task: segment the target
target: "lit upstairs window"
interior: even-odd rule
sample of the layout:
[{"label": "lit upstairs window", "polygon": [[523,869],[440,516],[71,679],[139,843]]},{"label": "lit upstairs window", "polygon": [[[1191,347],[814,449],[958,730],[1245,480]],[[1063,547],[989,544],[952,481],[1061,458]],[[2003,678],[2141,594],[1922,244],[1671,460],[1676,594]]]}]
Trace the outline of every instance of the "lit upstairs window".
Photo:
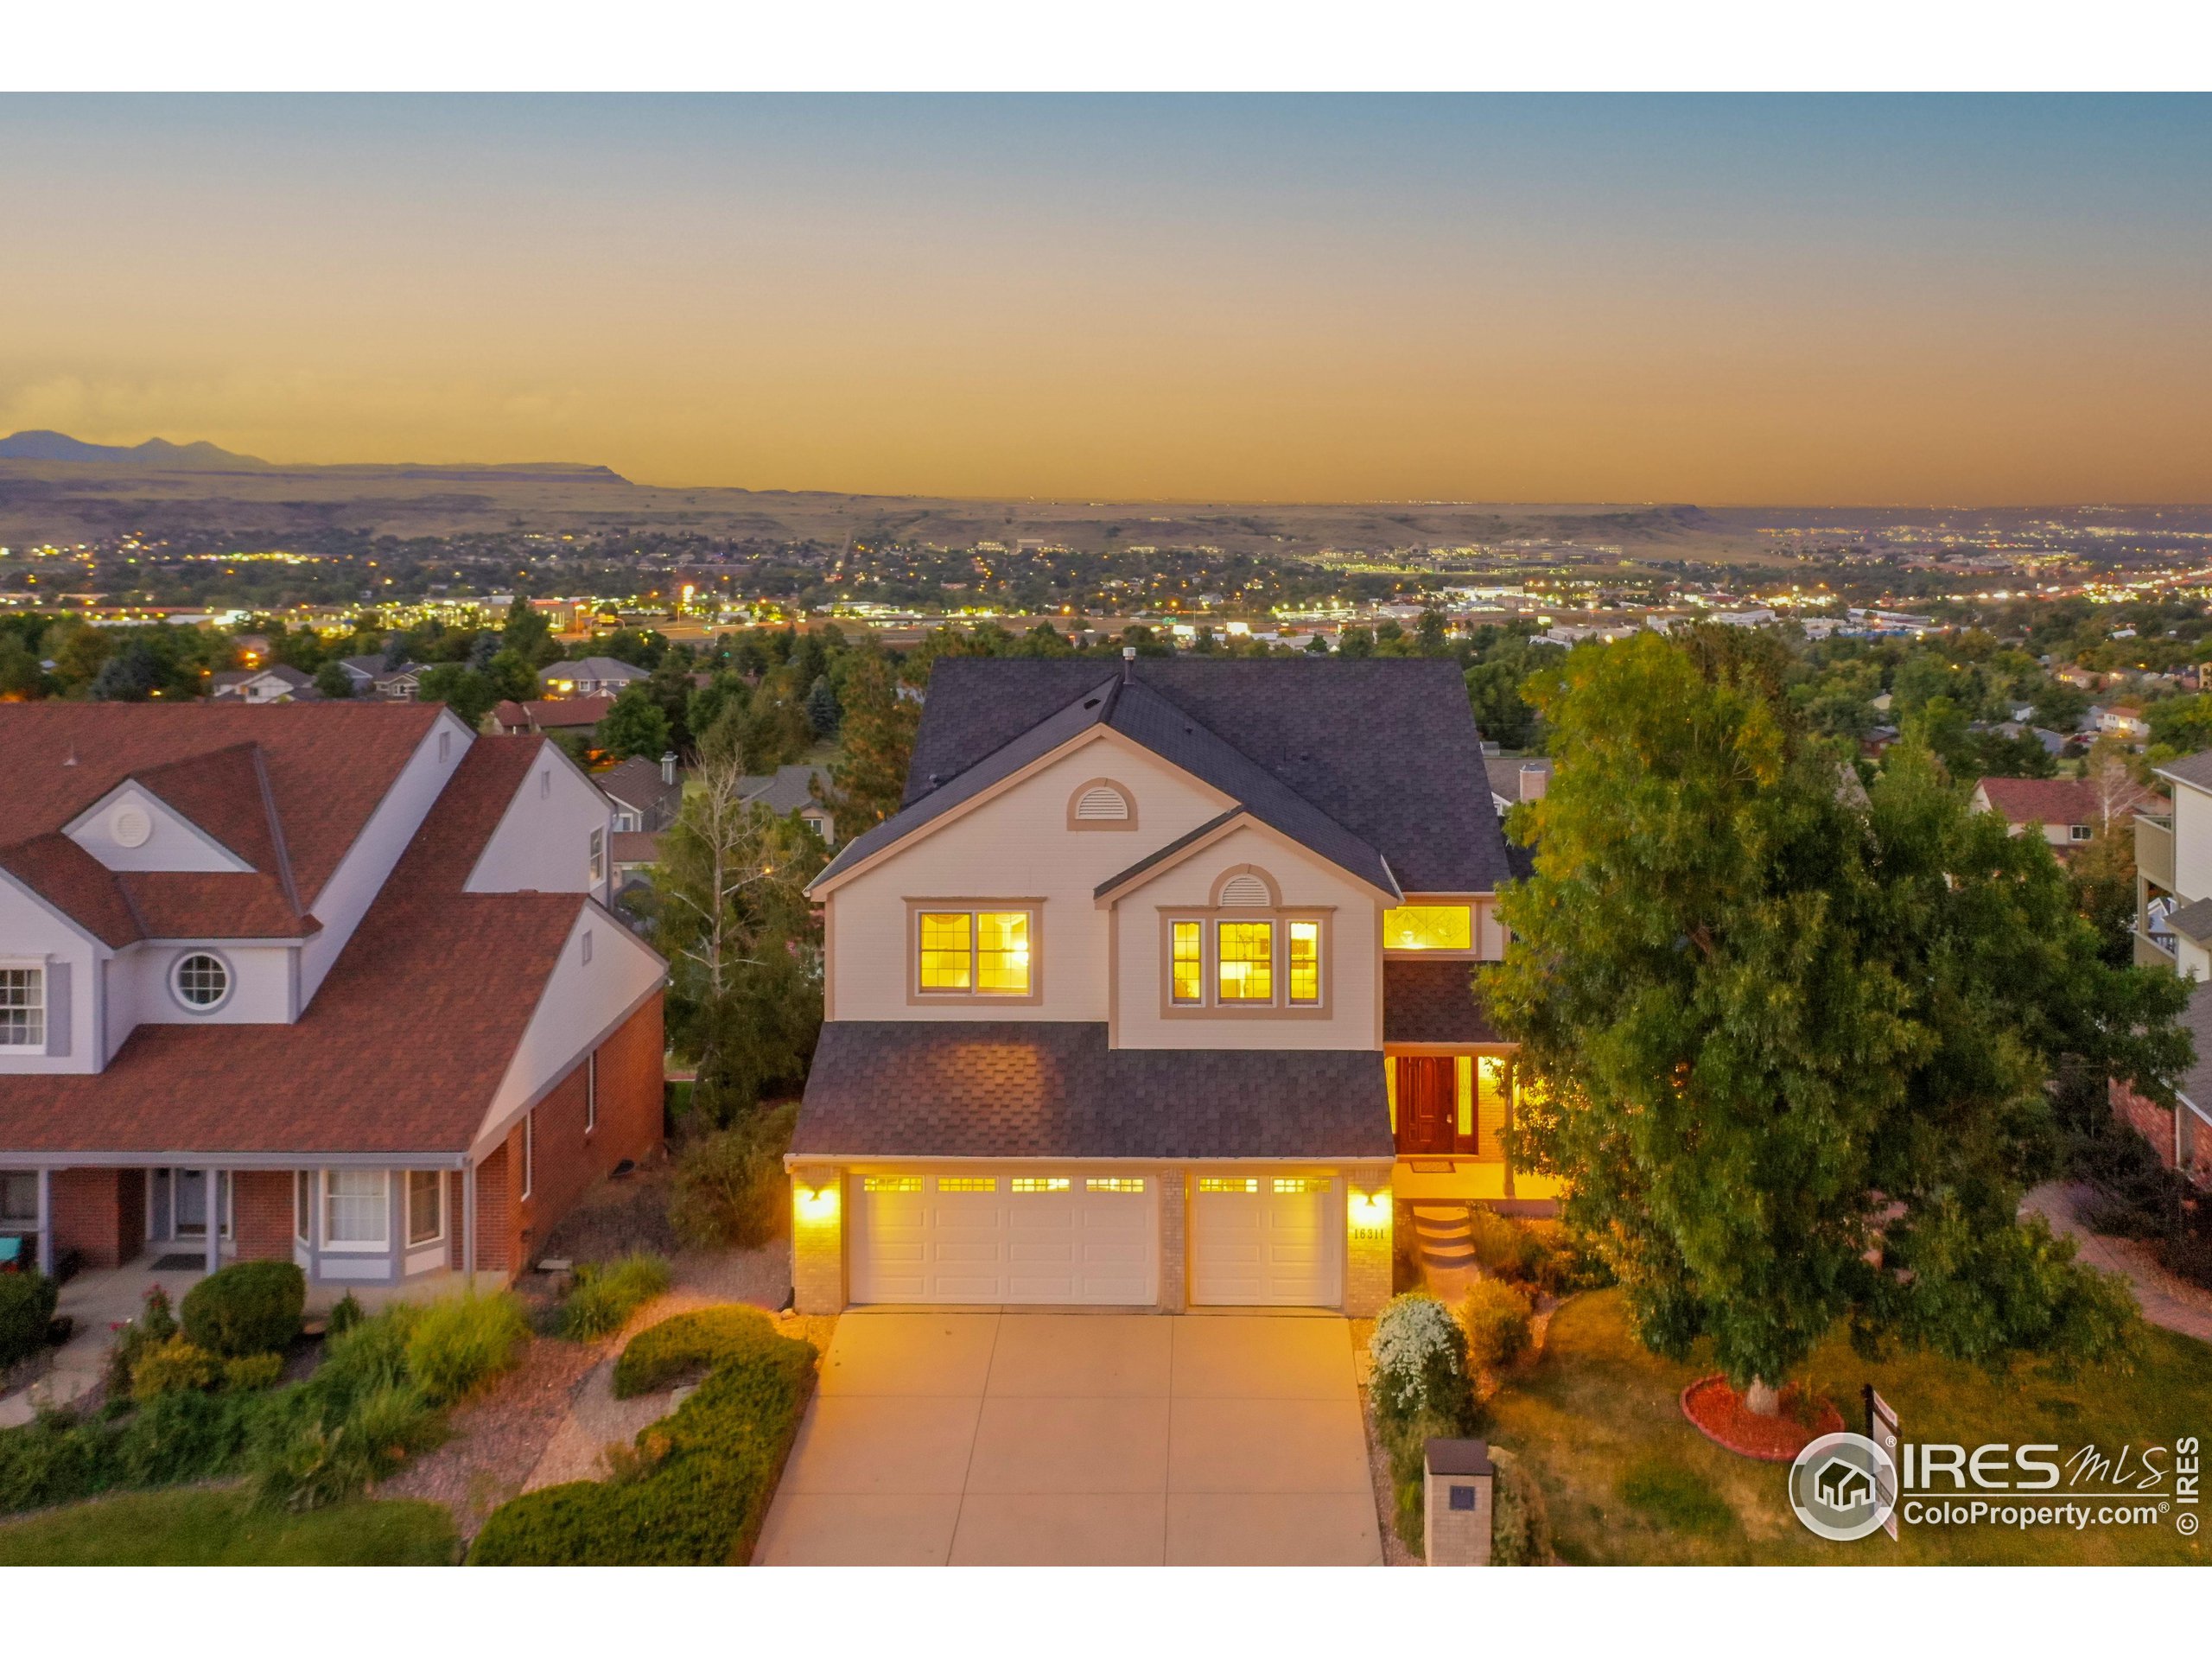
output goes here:
[{"label": "lit upstairs window", "polygon": [[1203,1001],[1202,923],[1195,921],[1178,921],[1172,925],[1172,999],[1177,1004],[1197,1004]]},{"label": "lit upstairs window", "polygon": [[1031,988],[1030,918],[1027,912],[979,912],[976,918],[977,959],[977,989],[983,994],[1027,995]]},{"label": "lit upstairs window", "polygon": [[1224,922],[1217,925],[1217,996],[1222,1002],[1268,1002],[1274,999],[1274,925],[1270,922]]},{"label": "lit upstairs window", "polygon": [[925,991],[968,991],[972,988],[971,915],[963,912],[924,912],[919,918],[919,986]]},{"label": "lit upstairs window", "polygon": [[1320,999],[1320,924],[1315,920],[1294,920],[1287,923],[1288,944],[1288,999],[1293,1005],[1317,1005]]},{"label": "lit upstairs window", "polygon": [[1465,950],[1472,949],[1471,907],[1465,906],[1394,906],[1384,912],[1383,941],[1386,950]]}]

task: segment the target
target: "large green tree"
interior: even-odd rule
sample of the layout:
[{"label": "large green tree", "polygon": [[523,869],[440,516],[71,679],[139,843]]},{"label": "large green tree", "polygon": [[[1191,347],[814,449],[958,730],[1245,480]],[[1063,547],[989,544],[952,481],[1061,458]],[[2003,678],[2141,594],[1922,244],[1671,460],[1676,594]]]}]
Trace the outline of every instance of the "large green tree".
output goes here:
[{"label": "large green tree", "polygon": [[821,841],[792,814],[780,817],[737,798],[744,757],[734,751],[712,755],[699,766],[675,823],[663,835],[645,903],[659,948],[671,964],[667,1024],[671,1047],[698,1063],[692,1106],[709,1121],[725,1126],[750,1111],[769,1089],[801,1079],[823,1018],[820,932],[803,889],[825,861]]},{"label": "large green tree", "polygon": [[1513,833],[1536,846],[1535,874],[1501,895],[1515,949],[1483,978],[1498,1023],[1523,1046],[1516,1154],[1568,1181],[1565,1218],[1596,1240],[1621,1277],[1639,1336],[1658,1351],[1680,1355],[1701,1337],[1758,1409],[1840,1319],[1870,1351],[1892,1341],[1982,1360],[2016,1351],[2091,1355],[2120,1339],[2133,1318],[2125,1292],[2073,1262],[2072,1246],[2017,1215],[2023,1190],[2047,1169],[2052,1140],[2046,1081],[2065,1052],[2164,1098],[2190,1050],[2174,1023],[2186,989],[2172,975],[2107,964],[2046,844],[1973,813],[1924,746],[1900,745],[1863,804],[1834,749],[1797,728],[1783,691],[1787,658],[1774,640],[1715,628],[1578,649],[1527,683],[1559,765],[1547,798],[1516,809]]}]

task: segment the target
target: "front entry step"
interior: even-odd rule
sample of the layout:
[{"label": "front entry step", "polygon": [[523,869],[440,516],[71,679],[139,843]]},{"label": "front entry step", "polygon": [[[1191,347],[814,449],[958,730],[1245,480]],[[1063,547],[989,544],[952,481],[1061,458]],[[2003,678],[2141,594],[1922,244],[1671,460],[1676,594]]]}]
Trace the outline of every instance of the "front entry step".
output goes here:
[{"label": "front entry step", "polygon": [[1465,1204],[1415,1204],[1409,1207],[1419,1258],[1424,1268],[1460,1270],[1471,1268],[1475,1265],[1471,1221]]}]

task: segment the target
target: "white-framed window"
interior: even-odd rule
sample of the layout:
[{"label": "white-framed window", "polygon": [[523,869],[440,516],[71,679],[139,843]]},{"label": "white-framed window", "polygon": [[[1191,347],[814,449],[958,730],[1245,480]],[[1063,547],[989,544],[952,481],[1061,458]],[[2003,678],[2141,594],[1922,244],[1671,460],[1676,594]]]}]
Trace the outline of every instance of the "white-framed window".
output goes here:
[{"label": "white-framed window", "polygon": [[444,1236],[444,1175],[439,1171],[410,1171],[407,1176],[407,1240],[410,1248],[436,1242]]},{"label": "white-framed window", "polygon": [[596,1052],[587,1056],[585,1080],[585,1133],[588,1135],[595,1130],[597,1119],[597,1090]]},{"label": "white-framed window", "polygon": [[36,1171],[0,1170],[0,1226],[25,1227],[36,1225],[39,1220],[39,1176]]},{"label": "white-framed window", "polygon": [[522,1178],[519,1197],[524,1199],[531,1198],[534,1185],[534,1109],[525,1115],[523,1123],[522,1150]]},{"label": "white-framed window", "polygon": [[336,1169],[324,1172],[323,1205],[323,1247],[327,1249],[365,1251],[389,1248],[389,1175],[383,1170]]},{"label": "white-framed window", "polygon": [[2069,840],[2075,842],[2086,842],[2094,839],[2094,827],[2084,823],[2069,825]]},{"label": "white-framed window", "polygon": [[180,957],[172,967],[170,979],[172,992],[178,1002],[191,1012],[203,1014],[214,1011],[226,1001],[233,984],[232,971],[223,958],[210,951],[189,951]]},{"label": "white-framed window", "polygon": [[438,760],[441,766],[448,763],[450,759],[452,734],[442,730],[439,734],[438,751]]},{"label": "white-framed window", "polygon": [[582,965],[589,965],[593,958],[594,944],[593,931],[588,929],[582,933],[581,943],[581,961]]},{"label": "white-framed window", "polygon": [[315,1177],[314,1171],[302,1170],[296,1172],[294,1197],[295,1200],[295,1239],[302,1244],[308,1244],[313,1237],[312,1223]]},{"label": "white-framed window", "polygon": [[0,968],[0,1046],[43,1048],[46,1044],[46,975],[43,966],[14,966]]},{"label": "white-framed window", "polygon": [[589,863],[590,880],[594,887],[603,880],[605,873],[605,830],[603,827],[594,827],[589,833]]}]

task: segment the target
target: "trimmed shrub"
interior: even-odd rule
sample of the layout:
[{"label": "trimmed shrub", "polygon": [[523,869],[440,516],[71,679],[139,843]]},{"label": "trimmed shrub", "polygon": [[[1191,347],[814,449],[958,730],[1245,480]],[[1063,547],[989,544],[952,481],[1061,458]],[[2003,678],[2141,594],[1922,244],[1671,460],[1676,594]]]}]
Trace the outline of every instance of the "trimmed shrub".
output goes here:
[{"label": "trimmed shrub", "polygon": [[1371,1387],[1378,1417],[1402,1421],[1427,1412],[1455,1424],[1465,1416],[1470,1408],[1465,1332],[1442,1302],[1425,1294],[1409,1294],[1394,1298],[1379,1316],[1369,1345],[1373,1366]]},{"label": "trimmed shrub", "polygon": [[120,1401],[130,1395],[136,1363],[143,1353],[175,1336],[179,1330],[165,1291],[156,1282],[143,1294],[142,1313],[118,1332],[107,1357],[106,1387],[110,1401]]},{"label": "trimmed shrub", "polygon": [[1493,1486],[1492,1566],[1548,1565],[1553,1560],[1554,1542],[1547,1504],[1540,1486],[1518,1454],[1494,1445],[1489,1452],[1496,1471]]},{"label": "trimmed shrub", "polygon": [[44,1275],[33,1271],[0,1274],[0,1368],[11,1365],[37,1351],[45,1344],[58,1297],[58,1285]]},{"label": "trimmed shrub", "polygon": [[276,1353],[263,1353],[222,1362],[222,1387],[232,1390],[265,1389],[275,1386],[282,1378],[285,1363],[284,1356]]},{"label": "trimmed shrub", "polygon": [[764,1315],[749,1306],[733,1305],[706,1309],[658,1322],[632,1338],[618,1359],[612,1378],[612,1390],[616,1398],[628,1398],[698,1379],[710,1370],[755,1353],[761,1345]]},{"label": "trimmed shrub", "polygon": [[588,1340],[618,1331],[637,1308],[653,1297],[665,1293],[673,1281],[671,1265],[664,1256],[634,1252],[604,1265],[581,1264],[562,1313],[561,1335],[574,1340]]},{"label": "trimmed shrub", "polygon": [[1470,1224],[1473,1251],[1479,1265],[1493,1276],[1525,1282],[1534,1282],[1539,1274],[1545,1253],[1543,1244],[1532,1230],[1481,1205],[1470,1205]]},{"label": "trimmed shrub", "polygon": [[365,1307],[349,1289],[333,1306],[326,1320],[326,1337],[333,1338],[341,1336],[359,1325],[366,1317]]},{"label": "trimmed shrub", "polygon": [[234,1357],[285,1350],[298,1336],[305,1299],[305,1280],[302,1269],[293,1262],[261,1261],[235,1263],[202,1279],[186,1293],[181,1309],[185,1334],[194,1344],[221,1357]]},{"label": "trimmed shrub", "polygon": [[428,1402],[441,1406],[463,1398],[486,1381],[515,1364],[531,1334],[527,1316],[518,1299],[505,1291],[484,1297],[470,1294],[442,1299],[423,1309],[406,1339],[404,1370]]},{"label": "trimmed shrub", "polygon": [[1527,1291],[1497,1278],[1485,1278],[1475,1281],[1459,1307],[1459,1319],[1466,1334],[1469,1362],[1484,1369],[1496,1370],[1509,1365],[1528,1350],[1531,1335],[1531,1304]]},{"label": "trimmed shrub", "polygon": [[797,1105],[792,1103],[756,1115],[734,1127],[705,1136],[691,1143],[679,1154],[674,1169],[669,1211],[671,1224],[684,1243],[702,1248],[757,1248],[782,1235],[788,1226],[791,1187],[781,1161],[796,1121]]},{"label": "trimmed shrub", "polygon": [[175,1391],[213,1389],[223,1378],[223,1361],[181,1335],[141,1353],[132,1370],[131,1397],[143,1402]]},{"label": "trimmed shrub", "polygon": [[636,1436],[638,1457],[619,1482],[573,1482],[524,1495],[493,1511],[467,1557],[479,1565],[741,1565],[749,1557],[813,1382],[814,1348],[806,1341],[784,1337],[758,1309],[728,1307],[677,1317],[640,1334],[622,1357],[626,1363],[648,1337],[657,1338],[631,1369],[627,1390],[618,1363],[616,1391],[633,1393],[705,1360],[715,1368],[677,1411]]}]

